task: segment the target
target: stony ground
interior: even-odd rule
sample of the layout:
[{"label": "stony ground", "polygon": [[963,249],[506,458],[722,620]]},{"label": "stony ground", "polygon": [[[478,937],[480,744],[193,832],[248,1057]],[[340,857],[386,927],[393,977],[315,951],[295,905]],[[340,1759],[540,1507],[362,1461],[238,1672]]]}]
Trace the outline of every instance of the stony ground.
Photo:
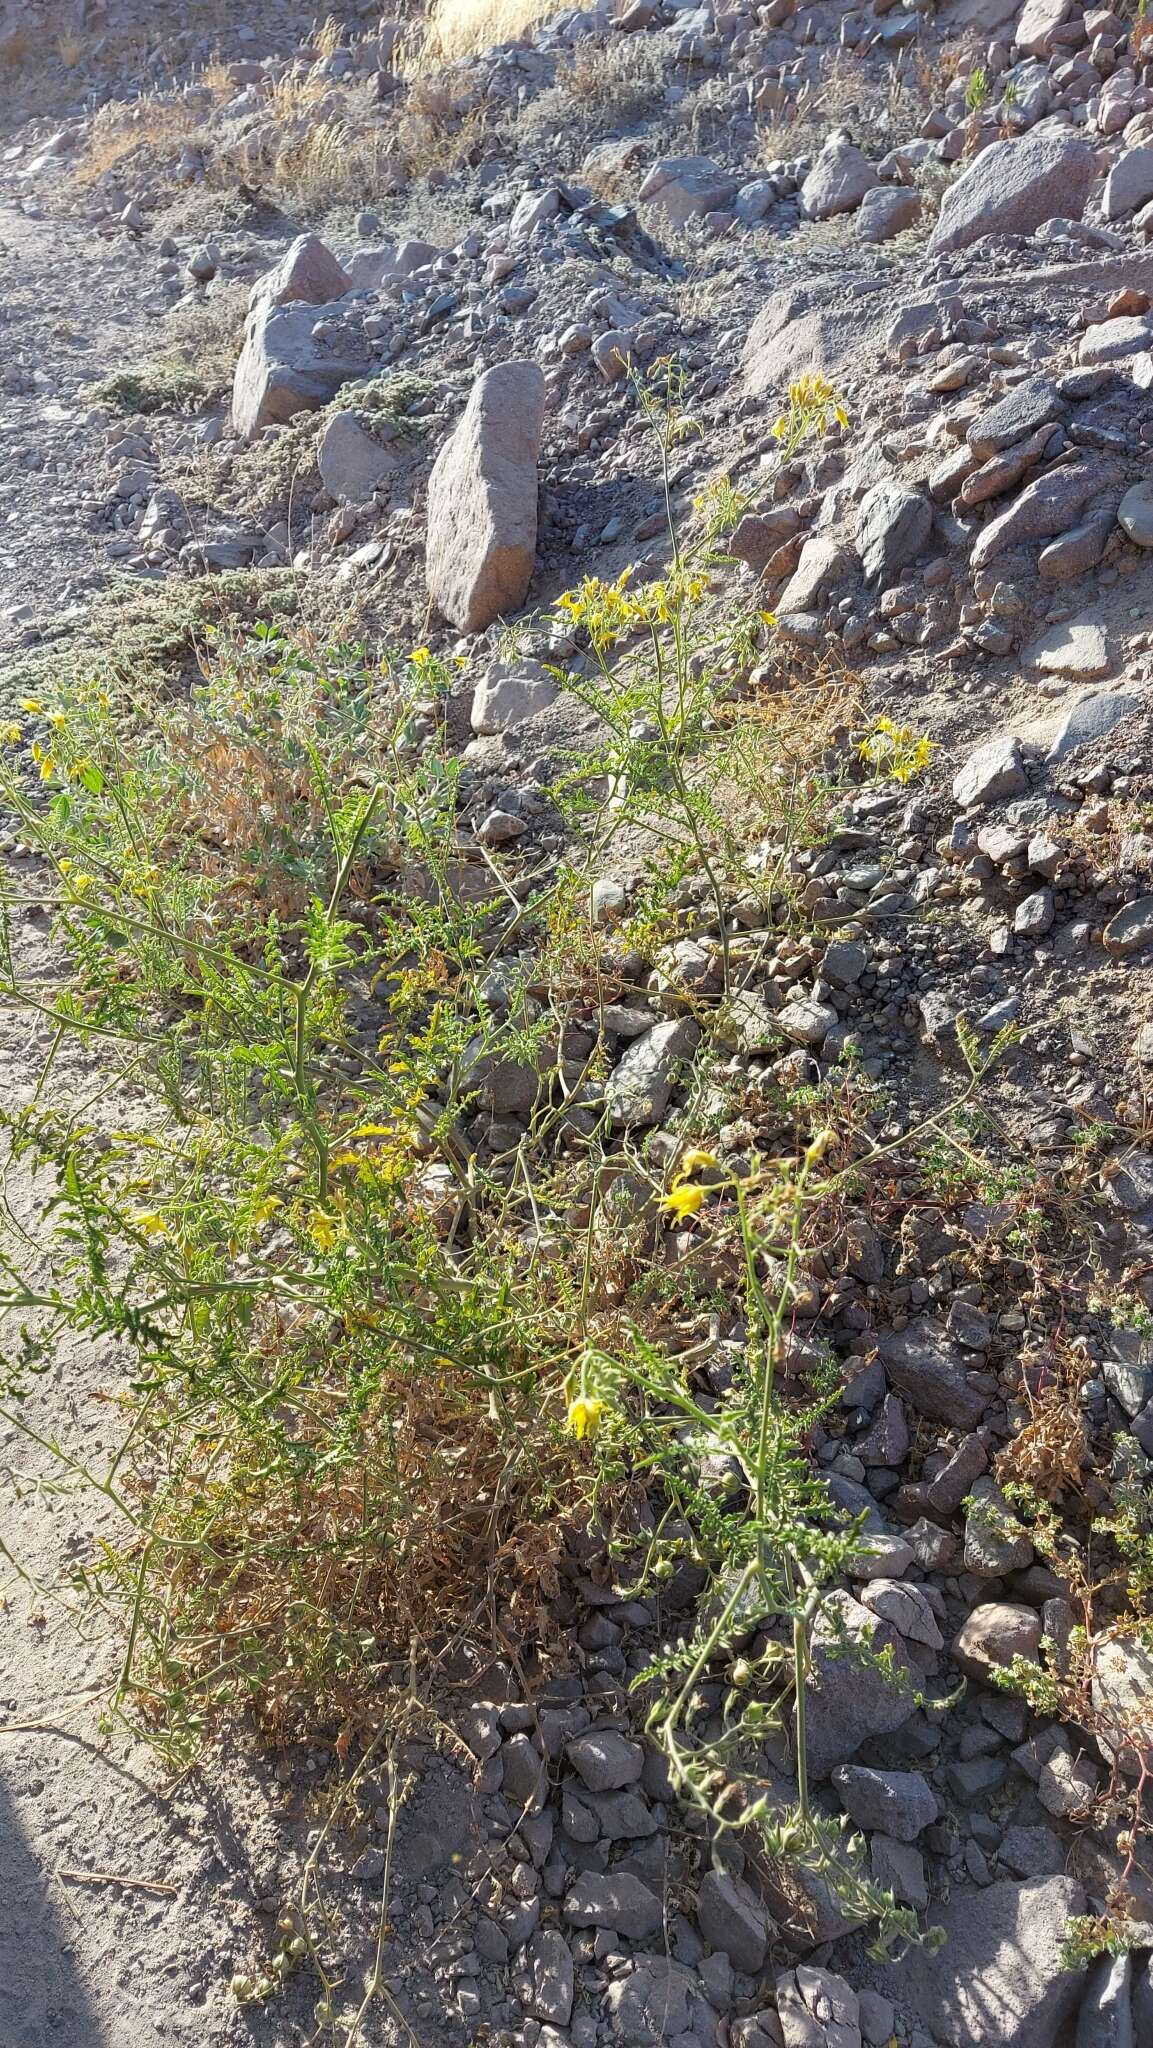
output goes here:
[{"label": "stony ground", "polygon": [[[391,24],[349,17],[345,36],[304,42],[310,24],[275,8],[171,32],[130,11],[12,12],[0,207],[0,671],[9,704],[57,663],[148,658],[165,621],[211,615],[229,576],[291,577],[316,616],[469,657],[480,683],[453,708],[466,758],[461,824],[482,844],[548,863],[564,844],[544,788],[590,725],[540,663],[558,645],[547,607],[579,577],[660,568],[668,553],[660,472],[625,370],[676,355],[699,432],[675,452],[677,508],[725,475],[748,497],[715,593],[775,612],[774,649],[804,678],[820,662],[858,706],[833,743],[843,756],[883,716],[934,745],[915,782],[863,781],[801,869],[809,931],[763,958],[733,1060],[741,1076],[834,1081],[847,1060],[885,1092],[885,1136],[957,1091],[959,1015],[984,1041],[1019,1027],[983,1103],[998,1186],[892,1185],[886,1219],[859,1218],[813,1283],[798,1349],[818,1335],[838,1359],[845,1393],[811,1446],[839,1505],[867,1517],[872,1547],[841,1595],[848,1633],[892,1647],[908,1679],[971,1683],[946,1711],[827,1658],[809,1727],[821,1800],[866,1832],[873,1873],[951,1937],[940,1955],[881,1965],[829,1900],[783,1901],[738,1847],[710,1856],[636,1732],[627,1684],[685,1615],[576,1560],[557,1606],[572,1656],[530,1689],[505,1666],[469,1670],[365,1769],[328,1830],[341,1764],[324,1750],[276,1762],[241,1735],[183,1781],[98,1716],[120,1653],[112,1620],[54,1591],[91,1536],[91,1507],[50,1453],[99,1458],[115,1358],[63,1355],[28,1409],[46,1448],[0,1432],[10,1579],[0,1703],[0,2048],[314,2039],[317,1986],[306,1963],[265,2003],[239,2005],[227,1987],[297,1938],[302,1886],[323,1885],[356,1988],[383,1926],[383,1982],[363,2038],[555,2048],[861,2048],[1128,2048],[1153,2039],[1153,1862],[1141,1841],[1123,1879],[1128,1948],[1081,1971],[1058,1956],[1066,1918],[1117,1903],[1116,1714],[1149,1759],[1150,1656],[1126,1628],[1100,1663],[1097,1730],[1035,1713],[988,1682],[995,1667],[1069,1636],[1070,1588],[1036,1553],[993,1475],[1069,1347],[1083,1451],[1065,1510],[1083,1528],[1118,1479],[1147,1490],[1153,1452],[1151,1248],[1153,492],[1153,48],[1132,16],[1055,0],[961,0],[930,10],[631,5],[619,22],[573,12],[438,79],[406,80]],[[686,1030],[667,995],[710,988],[719,937],[701,910],[656,981],[614,1011],[606,1113],[634,1135],[675,1116]],[[780,474],[771,430],[791,380],[814,371],[832,381],[850,421]],[[471,1134],[490,1157],[524,1126],[515,1072]],[[0,1040],[7,1089],[27,1092],[43,1052],[13,1015]],[[637,891],[645,850],[603,877],[606,920]],[[1091,1263],[1130,1305],[1129,1328],[1077,1291]],[[100,1067],[75,1061],[56,1085],[99,1098]],[[1059,1233],[1055,1263],[1021,1225],[1034,1205]],[[790,1758],[769,1748],[765,1773],[784,1789]]]}]

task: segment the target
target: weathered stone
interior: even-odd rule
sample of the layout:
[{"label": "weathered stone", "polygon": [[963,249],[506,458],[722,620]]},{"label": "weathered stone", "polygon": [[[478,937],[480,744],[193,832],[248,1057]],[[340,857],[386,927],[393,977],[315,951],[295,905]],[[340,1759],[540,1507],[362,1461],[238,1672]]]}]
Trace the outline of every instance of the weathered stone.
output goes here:
[{"label": "weathered stone", "polygon": [[871,245],[883,244],[916,225],[921,213],[921,195],[915,190],[904,186],[890,187],[876,186],[866,192],[858,211],[856,229],[859,241]]},{"label": "weathered stone", "polygon": [[810,612],[821,608],[832,590],[851,581],[859,567],[857,555],[829,535],[811,535],[804,543],[796,568],[778,601],[778,614]]},{"label": "weathered stone", "polygon": [[1083,1983],[1081,1970],[1063,1967],[1061,1955],[1068,1919],[1084,1912],[1085,1894],[1075,1879],[1059,1875],[1018,1883],[1005,1880],[982,1889],[960,1888],[932,1917],[946,1932],[946,1942],[936,1955],[913,1950],[905,1959],[874,1974],[875,1985],[914,2012],[947,2048],[1057,2048],[1076,2011]]},{"label": "weathered stone", "polygon": [[475,383],[461,420],[439,453],[429,478],[426,576],[431,597],[446,618],[463,631],[477,632],[524,603],[534,565],[537,528],[537,467],[545,394],[543,372],[535,362],[510,359],[485,372]]},{"label": "weathered stone", "polygon": [[558,683],[537,663],[526,659],[509,667],[495,662],[475,688],[471,712],[471,724],[474,732],[481,735],[492,735],[513,729],[552,706],[558,696]]},{"label": "weathered stone", "polygon": [[1106,180],[1101,204],[1103,217],[1107,220],[1116,220],[1134,212],[1153,198],[1153,146],[1147,144],[1123,151],[1112,167]]},{"label": "weathered stone", "polygon": [[800,1963],[795,1970],[778,1975],[776,1982],[777,2016],[784,2048],[861,2048],[858,1996],[844,1979],[827,1970]]},{"label": "weathered stone", "polygon": [[1090,614],[1082,614],[1047,629],[1025,653],[1024,660],[1041,674],[1065,676],[1086,681],[1104,675],[1110,666],[1104,622]]},{"label": "weathered stone", "polygon": [[1140,708],[1141,699],[1123,690],[1087,692],[1078,697],[1064,715],[1046,754],[1048,763],[1057,763],[1083,747],[1104,738],[1125,718]]},{"label": "weathered stone", "polygon": [[318,444],[317,461],[322,483],[332,496],[344,503],[360,505],[370,502],[374,492],[400,465],[401,459],[396,450],[366,430],[349,412],[340,411],[328,422]]},{"label": "weathered stone", "polygon": [[849,1763],[838,1766],[832,1773],[832,1781],[850,1817],[860,1828],[881,1829],[896,1840],[911,1843],[926,1826],[938,1819],[940,1809],[938,1799],[929,1783],[920,1773],[877,1770]]},{"label": "weathered stone", "polygon": [[1015,1876],[1026,1878],[1055,1874],[1064,1868],[1065,1850],[1060,1837],[1049,1826],[1017,1824],[1008,1829],[997,1852],[1001,1863]]},{"label": "weathered stone", "polygon": [[870,1843],[870,1861],[873,1880],[893,1893],[897,1901],[920,1911],[928,1907],[929,1897],[923,1857],[914,1846],[879,1833],[873,1836]]},{"label": "weathered stone", "polygon": [[1153,896],[1142,896],[1117,912],[1104,929],[1103,940],[1106,950],[1116,956],[1125,957],[1143,950],[1153,939]]},{"label": "weathered stone", "polygon": [[615,2038],[626,2048],[654,2048],[687,2030],[690,2016],[689,1995],[696,1985],[692,1972],[677,1963],[648,1955],[637,1959],[637,1966],[629,1975],[610,1981],[605,1994],[605,2005]]},{"label": "weathered stone", "polygon": [[[845,1591],[832,1592],[827,1615],[819,1619],[814,1630],[808,1708],[808,1742],[810,1773],[815,1781],[827,1777],[838,1763],[849,1761],[868,1738],[898,1729],[914,1711],[914,1702],[908,1689],[909,1664],[899,1634]],[[875,1669],[859,1662],[850,1652],[853,1639],[861,1641],[873,1655],[891,1647],[898,1681],[893,1685]],[[851,1647],[837,1655],[836,1646],[845,1638]]]},{"label": "weathered stone", "polygon": [[1153,1653],[1135,1637],[1114,1637],[1096,1647],[1093,1658],[1092,1697],[1096,1717],[1094,1731],[1100,1750],[1130,1775],[1136,1775],[1141,1767],[1153,1769]]},{"label": "weathered stone", "polygon": [[672,227],[683,227],[690,219],[727,208],[734,198],[741,181],[727,173],[711,158],[699,156],[659,159],[646,174],[639,191],[640,200],[662,211]]},{"label": "weathered stone", "polygon": [[562,1934],[555,1930],[540,1929],[534,1935],[526,1951],[524,1973],[519,1986],[522,2003],[531,2017],[560,2027],[567,2026],[572,2013],[574,1990],[574,1965],[568,1946]]},{"label": "weathered stone", "polygon": [[626,1128],[642,1127],[660,1121],[668,1105],[678,1064],[689,1058],[699,1042],[700,1028],[692,1018],[681,1017],[655,1026],[632,1042],[606,1083],[606,1097],[613,1123]]},{"label": "weathered stone", "polygon": [[1148,350],[1153,342],[1153,323],[1143,317],[1121,316],[1096,323],[1085,330],[1078,347],[1078,363],[1091,366],[1117,362]]},{"label": "weathered stone", "polygon": [[590,1926],[610,1929],[630,1940],[643,1940],[660,1928],[663,1918],[660,1900],[640,1878],[631,1873],[617,1870],[602,1875],[591,1871],[579,1873],[562,1903],[565,1921],[576,1926]]},{"label": "weathered stone", "polygon": [[317,234],[308,233],[297,238],[274,267],[257,280],[250,296],[250,304],[282,305],[298,301],[317,306],[340,300],[351,288],[350,276]]},{"label": "weathered stone", "polygon": [[1018,1655],[1036,1663],[1042,1632],[1042,1623],[1036,1611],[1018,1604],[990,1601],[973,1609],[956,1638],[953,1649],[955,1660],[969,1676],[986,1682],[996,1669],[1010,1665]]},{"label": "weathered stone", "polygon": [[1115,524],[1116,508],[1108,506],[1093,511],[1085,521],[1075,526],[1042,549],[1038,558],[1038,568],[1041,575],[1051,580],[1064,581],[1073,579],[1099,563],[1104,555]]},{"label": "weathered stone", "polygon": [[954,779],[952,789],[954,800],[964,808],[1024,793],[1027,788],[1020,741],[1015,735],[1000,735],[976,747]]},{"label": "weathered stone", "polygon": [[1013,37],[1018,48],[1027,54],[1039,58],[1047,57],[1052,49],[1054,32],[1070,15],[1073,0],[1026,0]]},{"label": "weathered stone", "polygon": [[[318,323],[318,307],[297,302],[283,306],[261,299],[248,317],[245,340],[235,371],[231,413],[236,433],[251,440],[266,426],[285,423],[303,411],[317,410],[333,398],[342,385],[365,371],[366,355],[361,345],[342,331],[340,349],[316,338],[312,330]],[[340,317],[342,307],[324,308]]]},{"label": "weathered stone", "polygon": [[941,1327],[923,1318],[903,1331],[886,1336],[878,1349],[890,1383],[924,1416],[970,1430],[982,1418],[985,1398],[969,1384],[962,1364]]},{"label": "weathered stone", "polygon": [[1026,379],[1011,388],[995,403],[977,415],[966,430],[966,440],[974,455],[982,462],[1037,432],[1040,428],[1063,421],[1068,415],[1068,409],[1052,379],[1040,376]]},{"label": "weathered stone", "polygon": [[801,187],[800,202],[803,218],[821,220],[856,210],[868,192],[881,183],[875,168],[844,132],[838,131],[826,141]]},{"label": "weathered stone", "polygon": [[1132,486],[1122,497],[1117,514],[1117,520],[1130,540],[1142,548],[1153,548],[1153,483],[1143,482]]},{"label": "weathered stone", "polygon": [[747,1884],[723,1872],[710,1871],[703,1877],[698,1891],[697,1916],[702,1935],[711,1947],[727,1955],[737,1969],[754,1975],[763,1967],[774,1930],[773,1925],[761,1901]]},{"label": "weathered stone", "polygon": [[931,503],[920,493],[895,480],[886,480],[873,487],[865,496],[860,505],[856,535],[856,546],[866,578],[884,586],[894,580],[899,571],[923,549],[929,538],[933,517]]},{"label": "weathered stone", "polygon": [[965,1521],[964,1568],[978,1578],[995,1578],[1025,1567],[1033,1560],[1033,1547],[1026,1532],[1014,1515],[1007,1499],[991,1478],[984,1474],[974,1481],[971,1491],[971,1504]]},{"label": "weathered stone", "polygon": [[1028,234],[1055,215],[1079,221],[1095,175],[1095,156],[1085,143],[1071,135],[1037,133],[998,142],[983,150],[946,191],[937,225],[927,247],[933,256],[962,248],[985,235]]},{"label": "weathered stone", "polygon": [[642,1746],[615,1730],[597,1729],[583,1734],[567,1745],[568,1760],[591,1792],[611,1791],[635,1783],[641,1778],[644,1764],[644,1752]]},{"label": "weathered stone", "polygon": [[791,506],[774,507],[768,514],[744,514],[727,542],[726,552],[758,574],[763,572],[776,550],[796,533],[800,524],[798,515]]},{"label": "weathered stone", "polygon": [[1103,1955],[1091,1966],[1078,2014],[1074,2048],[1143,2048],[1134,2033],[1133,1996],[1133,1958],[1130,1952],[1114,1956]]},{"label": "weathered stone", "polygon": [[816,1048],[820,1047],[829,1033],[839,1022],[839,1015],[831,1006],[806,995],[788,1003],[777,1013],[776,1022],[781,1032],[796,1044]]},{"label": "weathered stone", "polygon": [[943,1639],[934,1612],[921,1588],[911,1583],[904,1583],[894,1580],[872,1579],[861,1588],[860,1599],[870,1610],[891,1623],[905,1639],[920,1643],[931,1649],[943,1647]]},{"label": "weathered stone", "polygon": [[1000,513],[982,529],[969,560],[974,574],[1009,548],[1062,533],[1074,523],[1080,511],[1108,480],[1100,464],[1071,460],[1035,478],[1004,512]]}]

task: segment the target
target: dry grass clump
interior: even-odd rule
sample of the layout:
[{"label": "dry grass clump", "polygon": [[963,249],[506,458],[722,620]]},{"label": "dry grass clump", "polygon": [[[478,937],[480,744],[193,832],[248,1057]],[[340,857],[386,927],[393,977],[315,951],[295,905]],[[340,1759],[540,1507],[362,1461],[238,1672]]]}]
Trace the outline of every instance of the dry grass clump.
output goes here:
[{"label": "dry grass clump", "polygon": [[197,115],[186,102],[157,95],[145,97],[130,106],[109,104],[98,110],[90,125],[85,143],[76,163],[73,176],[80,185],[93,185],[144,146],[153,152],[177,151],[197,127]]},{"label": "dry grass clump", "polygon": [[496,46],[523,37],[560,11],[553,0],[434,0],[426,19],[423,38],[406,53],[406,68],[410,74],[461,61]]}]

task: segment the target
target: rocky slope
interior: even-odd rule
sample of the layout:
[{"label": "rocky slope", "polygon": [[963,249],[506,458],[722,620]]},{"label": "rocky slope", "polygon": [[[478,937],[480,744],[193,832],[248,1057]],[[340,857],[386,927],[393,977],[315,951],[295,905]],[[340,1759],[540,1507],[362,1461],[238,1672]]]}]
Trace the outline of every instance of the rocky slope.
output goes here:
[{"label": "rocky slope", "polygon": [[[1153,1863],[1141,1827],[1153,1672],[1130,1608],[1105,1595],[1090,1719],[1032,1708],[993,1680],[1015,1655],[1056,1668],[1083,1613],[1002,1486],[1021,1439],[1066,1466],[1058,1514],[1081,1545],[1122,1488],[1147,1507],[1153,1446],[1148,1075],[1153,1059],[1153,742],[1153,43],[1140,16],[1054,0],[956,0],[937,9],[632,4],[620,13],[569,11],[445,70],[413,67],[399,23],[358,18],[318,37],[277,9],[208,35],[149,40],[147,13],[77,17],[57,58],[14,50],[13,128],[4,155],[3,667],[10,701],[51,662],[100,660],[107,584],[186,617],[229,573],[294,574],[307,606],[384,638],[462,656],[460,828],[539,873],[566,851],[550,790],[559,761],[594,735],[551,663],[581,658],[550,607],[581,577],[656,576],[669,558],[662,476],[630,373],[675,356],[698,431],[676,449],[670,489],[678,516],[722,476],[742,497],[711,596],[776,615],[754,682],[833,680],[846,706],[828,753],[844,769],[882,718],[933,745],[915,780],[850,776],[814,845],[791,854],[802,924],[752,954],[730,1060],[741,1087],[876,1087],[875,1131],[897,1154],[885,1195],[812,1264],[790,1339],[797,1371],[827,1353],[843,1390],[808,1442],[837,1506],[864,1517],[868,1543],[839,1597],[844,1632],[892,1655],[905,1685],[825,1655],[809,1712],[818,1801],[865,1834],[870,1872],[949,1941],[884,1964],[829,1897],[785,1898],[734,1836],[710,1845],[677,1805],[659,1755],[638,1737],[631,1681],[684,1626],[694,1586],[653,1593],[574,1550],[555,1605],[572,1657],[532,1687],[499,1663],[445,1706],[475,1765],[412,1745],[413,1788],[387,1864],[388,1786],[372,1772],[325,1875],[360,1976],[383,1910],[389,1998],[365,2038],[635,2048],[1128,2048],[1153,2039]],[[57,1696],[103,1675],[23,1587],[13,1593],[14,1676],[0,1728],[19,1900],[0,1988],[1,2042],[314,2039],[307,1971],[255,2005],[228,1998],[228,1975],[258,1978],[280,1904],[315,1844],[316,1784],[338,1770],[323,1750],[274,1770],[240,1742],[213,1787],[184,1786],[168,1808],[39,1726]],[[686,888],[680,936],[650,978],[618,966],[603,1091],[573,1109],[633,1140],[680,1138],[697,1004],[717,996],[722,932],[704,893]],[[963,1018],[984,1046],[1016,1027],[985,1094],[984,1171],[929,1174],[899,1144],[963,1079]],[[540,1080],[509,1061],[485,1080],[468,1143],[491,1163],[524,1134]],[[782,469],[773,432],[791,381],[828,378],[849,418]],[[11,1438],[13,1524],[45,1585],[79,1531],[28,1484]],[[1123,1952],[1075,1963],[1061,1946],[1068,1920],[1109,1910],[1125,1923]],[[616,856],[593,898],[607,934],[640,893],[646,847]],[[90,1427],[109,1362],[37,1395],[49,1439],[70,1397]],[[768,1744],[765,1782],[785,1798],[794,1761]],[[43,1942],[55,1960],[34,1984],[22,1953]],[[734,1116],[721,1155],[738,1159],[751,1140]],[[8,1043],[8,1074],[27,1087],[27,1048]],[[704,1370],[718,1402],[727,1390],[722,1352]]]}]

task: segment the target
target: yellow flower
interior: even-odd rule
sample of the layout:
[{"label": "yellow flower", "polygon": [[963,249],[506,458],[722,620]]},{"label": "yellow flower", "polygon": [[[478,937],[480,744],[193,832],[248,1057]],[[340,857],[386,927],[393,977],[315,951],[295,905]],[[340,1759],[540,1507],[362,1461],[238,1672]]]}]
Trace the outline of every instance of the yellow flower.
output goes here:
[{"label": "yellow flower", "polygon": [[22,735],[21,727],[14,722],[6,725],[3,731],[3,738],[6,744],[14,746],[20,742]]},{"label": "yellow flower", "polygon": [[253,1213],[253,1221],[258,1224],[266,1222],[283,1206],[282,1198],[274,1194],[270,1194],[264,1198]]},{"label": "yellow flower", "polygon": [[411,653],[410,659],[413,664],[419,667],[427,666],[432,660],[431,651],[426,647],[420,647]]},{"label": "yellow flower", "polygon": [[771,610],[761,611],[759,616],[763,624],[768,628],[775,628],[777,624],[777,615]]},{"label": "yellow flower", "polygon": [[579,1442],[595,1436],[599,1428],[604,1411],[604,1402],[588,1395],[580,1394],[569,1403],[566,1419],[566,1426]]},{"label": "yellow flower", "polygon": [[311,1217],[308,1228],[314,1242],[321,1251],[330,1250],[336,1242],[339,1234],[339,1229],[336,1219],[327,1211],[319,1209]]},{"label": "yellow flower", "polygon": [[135,1214],[132,1220],[137,1228],[149,1235],[157,1235],[165,1233],[168,1227],[165,1218],[157,1212],[142,1211]]},{"label": "yellow flower", "polygon": [[56,765],[54,757],[49,754],[43,756],[40,762],[40,779],[45,782],[55,773]]},{"label": "yellow flower", "polygon": [[49,723],[56,729],[61,730],[65,728],[67,720],[64,713],[59,711],[49,714]]},{"label": "yellow flower", "polygon": [[20,700],[20,707],[23,711],[33,714],[40,713],[43,707],[40,701],[35,698],[30,697]]},{"label": "yellow flower", "polygon": [[93,878],[90,874],[83,872],[71,874],[70,879],[71,886],[75,892],[81,893],[93,885]]},{"label": "yellow flower", "polygon": [[682,1160],[676,1179],[678,1185],[694,1173],[706,1169],[714,1169],[719,1165],[716,1157],[709,1150],[693,1149],[688,1152]]},{"label": "yellow flower", "polygon": [[825,1127],[815,1134],[807,1148],[804,1156],[806,1165],[813,1165],[820,1161],[833,1142],[835,1134],[831,1128]]},{"label": "yellow flower", "polygon": [[675,1187],[663,1200],[661,1206],[666,1210],[679,1222],[698,1213],[704,1203],[706,1191],[703,1187],[685,1184]]}]

